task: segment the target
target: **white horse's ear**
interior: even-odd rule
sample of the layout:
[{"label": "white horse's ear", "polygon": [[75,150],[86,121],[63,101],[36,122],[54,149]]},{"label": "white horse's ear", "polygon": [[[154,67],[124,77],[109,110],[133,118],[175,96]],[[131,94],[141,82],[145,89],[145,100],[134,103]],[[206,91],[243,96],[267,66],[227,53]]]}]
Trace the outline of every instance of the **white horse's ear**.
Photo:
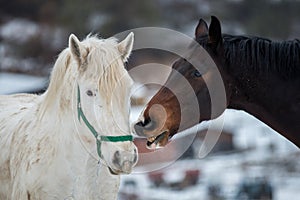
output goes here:
[{"label": "white horse's ear", "polygon": [[122,56],[124,62],[126,62],[131,52],[133,47],[134,37],[134,33],[132,32],[130,33],[129,33],[127,37],[122,41],[118,44],[118,49]]},{"label": "white horse's ear", "polygon": [[75,60],[77,60],[78,64],[81,65],[83,61],[82,60],[82,48],[83,48],[78,39],[74,34],[71,34],[69,37],[69,47],[72,55]]}]

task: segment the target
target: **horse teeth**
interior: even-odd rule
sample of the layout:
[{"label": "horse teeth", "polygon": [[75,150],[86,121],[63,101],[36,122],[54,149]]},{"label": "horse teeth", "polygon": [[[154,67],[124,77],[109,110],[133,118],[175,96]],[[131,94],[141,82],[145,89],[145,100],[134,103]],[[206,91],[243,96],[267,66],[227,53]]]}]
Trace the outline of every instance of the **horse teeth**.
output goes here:
[{"label": "horse teeth", "polygon": [[151,136],[153,137],[149,137],[148,140],[150,142],[154,142],[156,138],[155,136]]}]

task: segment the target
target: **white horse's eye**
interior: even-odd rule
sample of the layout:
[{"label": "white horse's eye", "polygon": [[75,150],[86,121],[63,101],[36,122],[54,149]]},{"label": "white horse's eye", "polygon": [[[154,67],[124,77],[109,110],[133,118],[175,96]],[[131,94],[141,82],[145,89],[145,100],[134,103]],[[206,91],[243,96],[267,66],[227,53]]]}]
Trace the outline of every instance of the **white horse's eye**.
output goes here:
[{"label": "white horse's eye", "polygon": [[87,90],[86,93],[88,96],[94,96],[93,92],[91,90]]}]

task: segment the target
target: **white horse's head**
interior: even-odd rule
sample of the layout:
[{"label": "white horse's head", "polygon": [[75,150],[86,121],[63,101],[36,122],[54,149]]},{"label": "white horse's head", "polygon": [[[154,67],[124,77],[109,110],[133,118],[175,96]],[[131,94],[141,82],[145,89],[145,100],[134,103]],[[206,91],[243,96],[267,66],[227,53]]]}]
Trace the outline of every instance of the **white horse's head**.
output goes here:
[{"label": "white horse's head", "polygon": [[99,39],[93,36],[89,36],[81,42],[72,34],[69,38],[69,49],[71,53],[70,65],[73,70],[73,74],[76,74],[76,92],[77,109],[76,120],[80,121],[79,131],[84,131],[87,142],[88,141],[95,147],[95,138],[92,133],[93,129],[97,132],[99,140],[97,146],[98,155],[105,161],[112,173],[116,174],[125,173],[130,173],[137,160],[137,148],[131,140],[131,133],[129,121],[130,97],[130,92],[133,81],[124,66],[124,62],[126,62],[132,50],[134,37],[133,33],[130,33],[124,40],[118,43],[116,39],[112,38],[106,39]]}]

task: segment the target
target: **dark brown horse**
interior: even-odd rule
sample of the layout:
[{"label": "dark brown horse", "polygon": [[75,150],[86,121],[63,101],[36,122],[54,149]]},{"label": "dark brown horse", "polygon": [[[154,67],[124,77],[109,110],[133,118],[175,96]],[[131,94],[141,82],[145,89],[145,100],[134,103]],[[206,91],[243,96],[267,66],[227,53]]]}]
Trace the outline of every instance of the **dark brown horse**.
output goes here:
[{"label": "dark brown horse", "polygon": [[[272,128],[295,144],[300,148],[300,41],[296,40],[280,42],[275,42],[268,39],[256,37],[234,36],[221,33],[221,26],[219,21],[216,17],[212,17],[210,26],[208,27],[205,21],[201,19],[195,31],[195,41],[202,46],[210,56],[216,65],[217,70],[210,68],[199,70],[184,58],[181,58],[174,63],[172,67],[177,73],[172,72],[169,76],[165,85],[156,94],[150,101],[141,115],[140,121],[136,123],[134,127],[137,134],[148,138],[148,145],[165,146],[169,139],[171,137],[179,132],[205,120],[213,119],[221,115],[226,108],[243,110],[251,114]],[[167,86],[178,84],[179,76],[183,76],[189,83],[192,87],[197,98],[200,114],[198,119],[189,118],[182,122],[181,110],[188,110],[191,105],[188,101],[180,103],[172,91]],[[211,96],[214,92],[208,91],[207,82],[212,81],[217,74],[221,75],[226,95],[224,104],[212,104]],[[185,95],[186,99],[192,98],[192,93]],[[178,88],[179,92],[184,92],[185,88]],[[150,109],[155,105],[156,109]],[[160,105],[161,110],[157,105]],[[180,123],[184,125],[179,126]]]}]

